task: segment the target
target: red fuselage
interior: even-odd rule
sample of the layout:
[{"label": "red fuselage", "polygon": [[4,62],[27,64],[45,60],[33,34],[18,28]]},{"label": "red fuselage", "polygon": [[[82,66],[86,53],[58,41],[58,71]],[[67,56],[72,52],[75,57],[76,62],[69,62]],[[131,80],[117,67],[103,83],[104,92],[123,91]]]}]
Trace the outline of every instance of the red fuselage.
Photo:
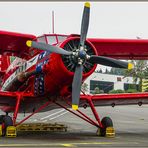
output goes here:
[{"label": "red fuselage", "polygon": [[[61,55],[53,53],[50,53],[46,51],[40,51],[36,49],[31,49],[29,50],[34,51],[34,53],[29,60],[18,66],[10,70],[5,77],[6,77],[4,82],[3,83],[2,90],[5,91],[27,91],[32,93],[35,97],[47,95],[52,96],[65,96],[71,94],[71,89],[74,72],[71,70],[69,68],[66,64],[63,57]],[[48,39],[55,37],[57,40],[57,42],[51,44],[55,46],[60,46],[60,47],[65,49],[67,45],[74,41],[75,44],[78,40],[79,42],[79,38],[78,36],[72,37],[74,36],[68,36],[53,35],[49,36],[45,35],[36,39],[40,42],[46,42],[46,43],[51,42],[50,40],[47,42],[47,38]],[[83,72],[83,80],[93,73],[96,67],[96,65],[92,65],[89,70]],[[88,41],[86,41],[87,46],[93,51],[93,53],[97,54],[97,53],[94,46]],[[28,73],[32,71],[34,71],[38,74],[29,75],[31,76],[26,79],[24,77],[24,73]],[[62,42],[58,40],[58,37],[59,36],[65,38]],[[42,40],[42,38],[45,38],[45,41]]]}]

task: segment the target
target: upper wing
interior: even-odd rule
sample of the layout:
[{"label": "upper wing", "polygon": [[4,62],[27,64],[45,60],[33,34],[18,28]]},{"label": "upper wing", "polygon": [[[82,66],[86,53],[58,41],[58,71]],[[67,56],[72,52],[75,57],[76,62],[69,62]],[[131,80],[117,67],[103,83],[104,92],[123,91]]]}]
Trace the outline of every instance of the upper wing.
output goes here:
[{"label": "upper wing", "polygon": [[28,34],[23,34],[14,32],[0,31],[0,54],[3,55],[11,55],[16,56],[22,58],[26,58],[27,60],[29,49],[30,48],[26,46],[26,41],[28,40],[32,40],[36,39],[36,36]]},{"label": "upper wing", "polygon": [[91,39],[88,39],[95,47],[97,49],[98,55],[107,56],[115,58],[124,59],[148,59],[148,40],[144,39],[95,39],[89,38]]},{"label": "upper wing", "polygon": [[94,103],[95,106],[107,106],[124,105],[132,105],[137,104],[141,105],[144,104],[148,104],[148,93],[125,93],[123,94],[107,94],[91,95],[93,96],[89,95],[81,95],[80,98],[80,105],[82,102],[82,104],[86,103],[87,100],[91,99]]}]

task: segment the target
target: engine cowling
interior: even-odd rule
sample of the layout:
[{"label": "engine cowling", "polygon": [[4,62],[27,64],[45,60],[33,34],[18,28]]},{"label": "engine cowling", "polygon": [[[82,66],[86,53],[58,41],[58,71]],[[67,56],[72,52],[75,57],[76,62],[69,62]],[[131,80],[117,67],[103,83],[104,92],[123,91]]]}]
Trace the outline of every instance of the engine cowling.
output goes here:
[{"label": "engine cowling", "polygon": [[[80,39],[79,37],[72,37],[70,38],[69,38],[65,41],[62,43],[60,47],[67,51],[70,51],[75,52],[79,49]],[[73,72],[75,71],[76,63],[77,65],[77,59],[72,55],[70,56],[62,55],[62,60],[64,64],[64,65],[67,69],[68,71]],[[83,71],[83,76],[86,77],[84,76],[89,76],[93,71],[94,73],[95,67],[96,69],[96,64],[93,64],[88,61],[84,61],[83,66],[84,66]],[[95,48],[92,43],[87,40],[86,39],[85,46],[86,52],[89,56],[92,55],[97,55],[97,52]]]},{"label": "engine cowling", "polygon": [[[46,70],[49,72],[46,72],[45,81],[46,92],[47,92],[50,94],[54,94],[59,92],[63,96],[64,94],[68,94],[71,90],[71,86],[74,74],[74,72],[76,64],[74,57],[70,56],[61,55],[53,53],[52,53],[49,59],[49,61],[46,65],[45,72]],[[80,38],[78,37],[71,37],[69,38],[59,45],[59,47],[63,48],[63,49],[68,51],[77,50],[79,45]],[[84,66],[83,71],[83,81],[90,75],[93,73],[97,65],[95,64],[88,63],[88,61],[83,63]],[[95,48],[90,42],[86,40],[85,44],[86,46],[87,51],[86,51],[88,55],[97,55],[96,49]]]}]

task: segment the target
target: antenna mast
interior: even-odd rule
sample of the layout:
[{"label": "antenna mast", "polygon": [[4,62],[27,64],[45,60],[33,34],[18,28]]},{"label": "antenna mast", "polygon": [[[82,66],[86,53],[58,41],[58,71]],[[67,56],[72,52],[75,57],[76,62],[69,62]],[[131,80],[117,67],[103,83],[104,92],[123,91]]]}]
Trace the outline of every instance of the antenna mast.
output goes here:
[{"label": "antenna mast", "polygon": [[52,32],[54,35],[54,11],[52,11]]}]

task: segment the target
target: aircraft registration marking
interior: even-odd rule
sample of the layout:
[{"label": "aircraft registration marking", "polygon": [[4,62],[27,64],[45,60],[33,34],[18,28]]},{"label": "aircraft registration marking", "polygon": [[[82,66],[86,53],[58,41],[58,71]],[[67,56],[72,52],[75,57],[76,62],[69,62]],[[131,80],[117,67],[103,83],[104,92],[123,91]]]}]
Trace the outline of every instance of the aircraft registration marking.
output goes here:
[{"label": "aircraft registration marking", "polygon": [[32,58],[28,61],[26,62],[15,71],[5,82],[2,87],[3,92],[7,86],[15,79],[18,73],[23,72],[24,72],[37,63],[38,57],[40,55],[36,55],[36,56]]},{"label": "aircraft registration marking", "polygon": [[44,95],[44,74],[42,72],[43,66],[48,62],[50,55],[49,57],[50,53],[51,52],[44,51],[46,52],[42,52],[38,57],[38,60],[36,61],[38,61],[36,66],[36,70],[38,73],[42,73],[38,76],[36,76],[34,84],[35,84],[34,87],[35,85],[34,89],[34,92],[36,96],[40,95]]}]

